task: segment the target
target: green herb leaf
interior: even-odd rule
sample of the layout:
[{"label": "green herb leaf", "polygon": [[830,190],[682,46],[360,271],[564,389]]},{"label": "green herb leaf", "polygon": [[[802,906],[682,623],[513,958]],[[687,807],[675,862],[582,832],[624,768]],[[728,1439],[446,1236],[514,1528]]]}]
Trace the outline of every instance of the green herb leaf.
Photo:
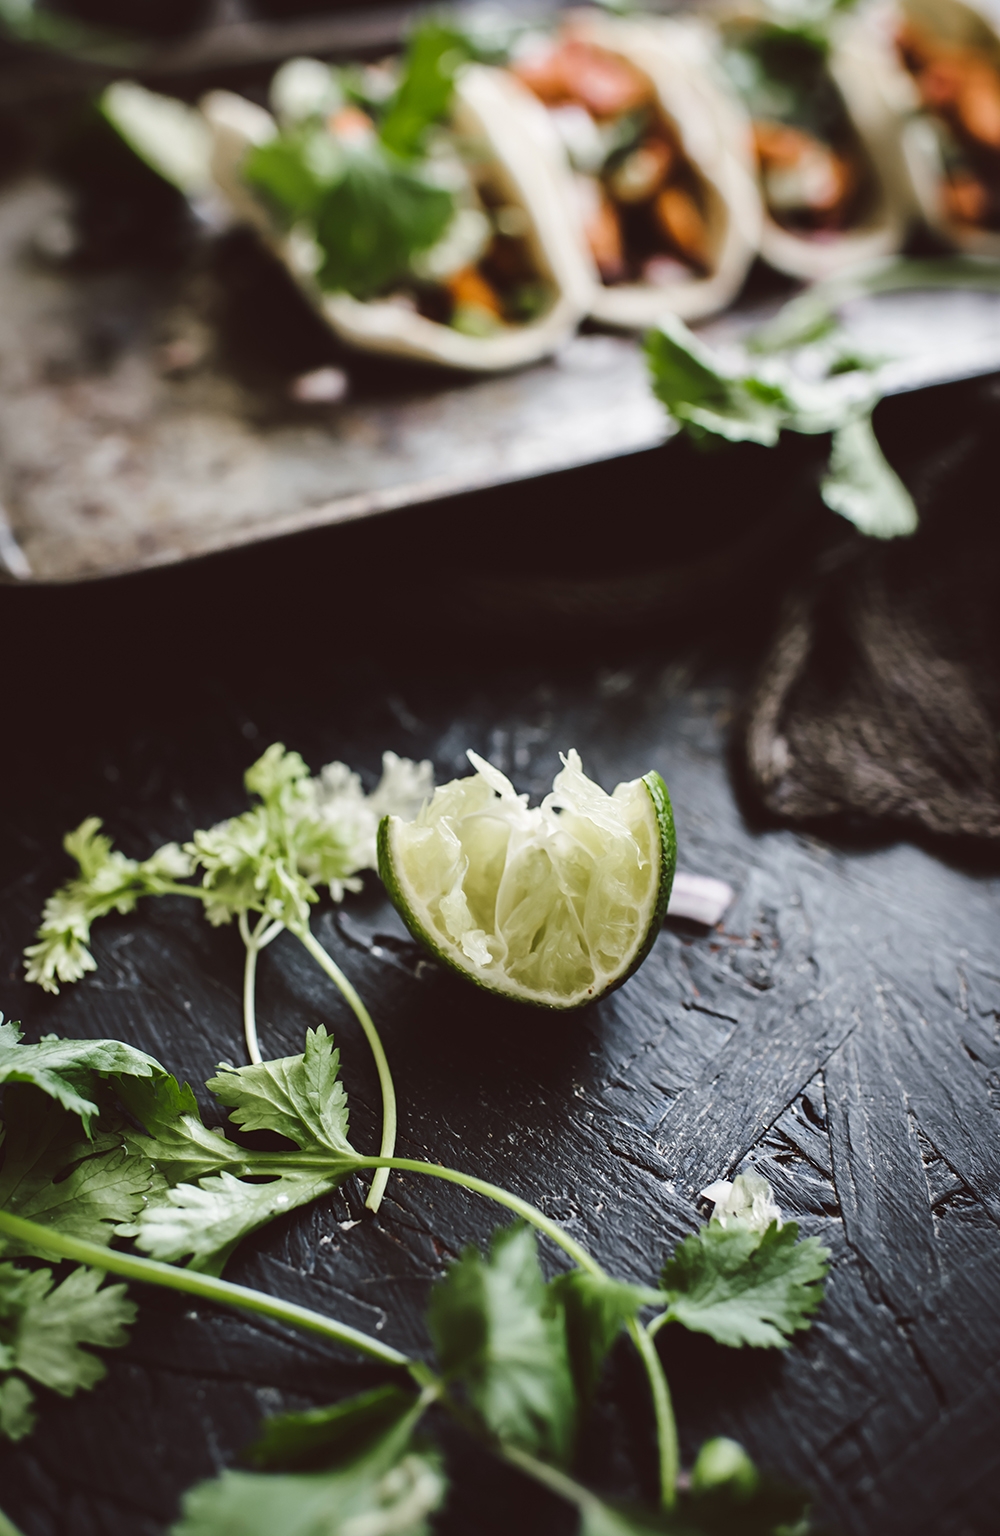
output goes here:
[{"label": "green herb leaf", "polygon": [[[80,1267],[55,1287],[50,1269],[30,1270],[14,1263],[2,1263],[0,1273],[0,1368],[27,1376],[66,1397],[91,1388],[105,1375],[106,1365],[82,1345],[117,1347],[127,1342],[126,1328],[134,1321],[136,1306],[126,1299],[124,1284],[105,1285],[102,1271]],[[15,1439],[30,1431],[30,1388],[11,1386],[9,1375],[4,1382],[4,1430]]]},{"label": "green herb leaf", "polygon": [[648,1304],[662,1301],[662,1292],[574,1269],[549,1283],[549,1293],[556,1297],[565,1315],[570,1361],[578,1397],[581,1403],[588,1403],[596,1391],[606,1357],[625,1322]]},{"label": "green herb leaf", "polygon": [[352,1459],[367,1452],[373,1443],[411,1414],[417,1402],[417,1394],[392,1384],[387,1384],[330,1406],[276,1416],[265,1422],[261,1436],[248,1451],[247,1456],[258,1468],[299,1469]]},{"label": "green herb leaf", "polygon": [[833,348],[829,351],[827,377],[809,380],[798,377],[785,358],[767,357],[756,372],[728,370],[676,317],[669,317],[647,336],[646,349],[654,392],[684,429],[698,442],[712,437],[774,446],[783,429],[811,435],[834,433],[829,468],[820,488],[824,501],[867,535],[888,538],[914,532],[918,516],[910,495],[883,456],[871,426],[870,415],[878,393],[873,377],[859,363]]},{"label": "green herb leaf", "polygon": [[164,1073],[161,1077],[146,1079],[116,1079],[114,1085],[117,1097],[131,1115],[145,1127],[148,1134],[131,1134],[129,1143],[155,1163],[158,1173],[171,1185],[200,1178],[246,1155],[220,1132],[211,1131],[202,1124],[196,1099],[189,1085],[179,1085],[171,1075]]},{"label": "green herb leaf", "polygon": [[495,1232],[488,1258],[469,1247],[432,1292],[427,1317],[441,1366],[447,1377],[462,1384],[482,1422],[499,1439],[556,1463],[565,1463],[571,1450],[576,1410],[564,1315],[555,1295],[547,1290],[539,1268],[533,1232],[526,1227],[516,1226]]},{"label": "green herb leaf", "polygon": [[316,276],[321,287],[329,291],[345,290],[361,300],[373,297],[409,277],[412,258],[438,242],[455,214],[455,197],[449,189],[433,182],[421,170],[396,159],[376,143],[351,147],[341,181],[327,194],[317,213],[315,235],[323,257]]},{"label": "green herb leaf", "polygon": [[[131,1220],[163,1183],[139,1148],[128,1141],[120,1121],[87,1141],[81,1137],[78,1119],[53,1100],[41,1097],[35,1089],[14,1084],[5,1090],[3,1156],[0,1172],[0,1208],[75,1237],[107,1245],[119,1224]],[[14,1238],[0,1237],[0,1253],[32,1252],[43,1258],[56,1257],[45,1248],[27,1249]]]},{"label": "green herb leaf", "polygon": [[797,1224],[772,1222],[762,1234],[743,1226],[724,1227],[714,1220],[681,1243],[663,1271],[663,1287],[669,1302],[666,1318],[730,1346],[785,1347],[794,1331],[810,1327],[810,1317],[821,1303],[829,1253],[812,1237],[799,1242]]},{"label": "green herb leaf", "polygon": [[875,435],[870,415],[864,416],[841,427],[835,432],[828,471],[821,484],[821,494],[826,505],[850,521],[865,535],[885,539],[909,535],[915,532],[918,525],[917,510],[908,490],[885,458]]},{"label": "green herb leaf", "polygon": [[399,85],[380,126],[380,137],[385,147],[402,157],[414,156],[421,151],[429,127],[447,116],[453,96],[456,72],[468,60],[470,53],[466,37],[453,28],[431,20],[418,25],[411,36]]},{"label": "green herb leaf", "polygon": [[368,299],[410,276],[410,259],[437,243],[455,213],[454,193],[431,180],[419,167],[397,157],[379,141],[340,143],[322,127],[308,125],[283,132],[276,140],[253,151],[244,168],[244,178],[264,194],[287,228],[301,222],[317,244],[315,279],[324,291],[344,291],[359,299]]},{"label": "green herb leaf", "polygon": [[[153,1088],[124,1083],[119,1090],[126,1106],[151,1134],[133,1136],[134,1143],[172,1187],[150,1197],[136,1222],[119,1227],[119,1235],[135,1237],[138,1246],[162,1261],[177,1262],[188,1257],[191,1269],[219,1275],[240,1239],[274,1219],[332,1190],[354,1169],[355,1155],[347,1139],[348,1110],[345,1092],[338,1080],[339,1055],[324,1027],[308,1031],[305,1053],[240,1069],[227,1068],[208,1084],[233,1111],[233,1119],[246,1130],[274,1129],[297,1143],[301,1152],[323,1159],[318,1169],[282,1168],[283,1154],[254,1154],[202,1124],[192,1092],[166,1077]],[[265,1175],[269,1182],[248,1182]]]},{"label": "green herb leaf", "polygon": [[[12,1374],[0,1377],[0,1435],[16,1442],[33,1432],[38,1417],[33,1409],[34,1393],[22,1377]],[[0,1525],[0,1536],[4,1536],[2,1523]]]},{"label": "green herb leaf", "polygon": [[730,441],[750,441],[773,447],[795,408],[782,387],[750,374],[739,376],[724,369],[715,356],[677,317],[667,316],[646,337],[645,350],[652,377],[653,391],[670,412],[696,438],[714,435]]},{"label": "green herb leaf", "polygon": [[110,839],[99,833],[100,819],[92,816],[64,838],[64,849],[79,863],[80,875],[47,898],[37,942],[25,950],[27,980],[41,985],[48,992],[59,993],[59,982],[73,982],[96,967],[87,945],[92,921],[115,910],[124,915],[132,910],[141,895],[163,893],[191,872],[190,858],[175,844],[167,844],[141,864],[112,849]]},{"label": "green herb leaf", "polygon": [[201,1484],[184,1497],[181,1521],[172,1528],[172,1536],[281,1536],[396,1536],[429,1536],[429,1518],[443,1503],[447,1485],[439,1454],[413,1445],[413,1427],[423,1408],[418,1407],[355,1459],[333,1471],[279,1475],[256,1473],[224,1472],[218,1479]]},{"label": "green herb leaf", "polygon": [[322,1024],[317,1030],[307,1029],[304,1054],[235,1069],[226,1065],[220,1066],[220,1075],[209,1080],[207,1085],[231,1111],[233,1120],[246,1131],[270,1129],[294,1141],[303,1152],[330,1152],[349,1155],[353,1152],[348,1139],[348,1109],[345,1091],[338,1079],[340,1052],[333,1049],[333,1040]]},{"label": "green herb leaf", "polygon": [[[384,753],[382,779],[370,797],[363,793],[359,777],[340,763],[331,763],[313,780],[300,756],[275,743],[244,776],[249,793],[261,796],[261,803],[242,815],[195,834],[184,849],[169,843],[141,864],[123,857],[99,831],[100,821],[91,817],[65,839],[65,847],[80,865],[80,877],[58,890],[46,903],[37,943],[25,949],[26,977],[52,993],[96,967],[87,945],[93,920],[114,910],[127,914],[143,895],[183,893],[205,900],[208,918],[218,925],[248,912],[263,913],[293,929],[307,923],[317,886],[326,885],[335,901],[348,889],[358,889],[357,870],[375,867],[377,822],[387,812],[412,816],[434,787],[431,763],[418,764]],[[201,867],[202,886],[178,884]]]},{"label": "green herb leaf", "polygon": [[20,1032],[15,1026],[0,1024],[0,1083],[30,1083],[81,1118],[85,1135],[90,1136],[92,1123],[99,1111],[95,1096],[95,1078],[114,1075],[146,1077],[163,1073],[163,1068],[151,1057],[123,1043],[111,1040],[64,1040],[52,1035],[33,1045],[20,1043]]},{"label": "green herb leaf", "polygon": [[204,117],[197,109],[175,98],[152,92],[132,81],[117,81],[108,86],[99,99],[99,110],[139,158],[184,194],[194,196],[206,192],[211,185],[211,134]]},{"label": "green herb leaf", "polygon": [[273,1220],[333,1189],[351,1172],[351,1163],[328,1173],[285,1172],[266,1183],[249,1183],[224,1170],[195,1184],[182,1183],[166,1191],[157,1202],[146,1206],[133,1230],[137,1245],[156,1259],[176,1263],[188,1257],[190,1269],[219,1276],[230,1255],[242,1238]]}]

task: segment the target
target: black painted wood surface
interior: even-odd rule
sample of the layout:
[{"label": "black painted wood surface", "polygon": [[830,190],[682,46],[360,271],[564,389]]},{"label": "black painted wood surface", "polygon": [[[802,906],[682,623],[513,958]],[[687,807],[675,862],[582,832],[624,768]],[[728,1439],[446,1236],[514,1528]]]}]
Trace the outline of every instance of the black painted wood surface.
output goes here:
[{"label": "black painted wood surface", "polygon": [[[647,1282],[704,1211],[699,1188],[750,1164],[768,1176],[784,1209],[834,1251],[828,1298],[811,1332],[786,1353],[731,1352],[669,1328],[661,1337],[687,1459],[705,1435],[732,1434],[771,1470],[811,1486],[831,1527],[851,1536],[979,1536],[997,1529],[1000,1488],[1000,959],[1000,881],[905,842],[832,843],[751,822],[734,794],[726,758],[730,721],[785,574],[694,634],[558,631],[525,638],[452,620],[437,523],[428,518],[417,540],[389,518],[374,532],[342,530],[114,587],[1,595],[5,712],[0,889],[0,1008],[38,1033],[122,1037],[199,1085],[221,1058],[241,1059],[241,946],[234,930],[212,930],[184,899],[164,899],[94,929],[98,972],[54,999],[22,983],[19,958],[48,891],[69,872],[59,838],[87,814],[100,814],[127,853],[138,855],[242,808],[241,771],[275,738],[301,750],[313,768],[340,757],[374,780],[383,748],[434,760],[439,780],[462,772],[471,745],[539,797],[570,745],[605,786],[656,767],[673,792],[683,869],[727,878],[739,895],[718,932],[668,925],[643,968],[618,994],[571,1018],[549,1017],[478,994],[422,958],[371,879],[362,895],[319,909],[313,928],[368,1001],[381,1026],[401,1097],[401,1153],[448,1163],[501,1183],[538,1203],[618,1274]],[[40,1431],[0,1456],[0,1506],[31,1536],[155,1536],[168,1525],[183,1489],[235,1460],[265,1413],[322,1402],[380,1379],[378,1371],[289,1330],[142,1291],[140,1318],[129,1348],[108,1354],[109,1378],[93,1395],[46,1402]],[[427,1348],[420,1316],[430,1283],[467,1241],[483,1242],[499,1216],[483,1202],[435,1181],[393,1176],[380,1218],[363,1219],[360,1185],[273,1225],[237,1253],[228,1275],[321,1308],[406,1350]],[[259,1015],[266,1054],[299,1050],[306,1025],[329,1024],[342,1045],[357,1146],[375,1146],[378,1085],[360,1031],[339,996],[287,934],[261,957]],[[644,1384],[625,1345],[614,1355],[586,1457],[588,1472],[608,1492],[652,1492],[652,1439]],[[456,1494],[440,1529],[450,1534],[572,1531],[572,1516],[544,1495],[455,1446]],[[499,517],[476,535],[487,550]]]}]

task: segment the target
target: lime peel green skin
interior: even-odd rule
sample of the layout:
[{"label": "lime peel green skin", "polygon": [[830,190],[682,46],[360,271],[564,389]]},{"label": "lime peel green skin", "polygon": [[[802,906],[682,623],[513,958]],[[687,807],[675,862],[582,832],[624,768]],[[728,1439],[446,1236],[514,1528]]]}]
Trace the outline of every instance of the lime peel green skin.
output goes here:
[{"label": "lime peel green skin", "polygon": [[476,986],[512,1001],[555,1011],[563,1012],[586,1006],[621,986],[641,965],[650,951],[665,918],[676,868],[677,850],[676,835],[669,792],[661,775],[654,770],[642,776],[642,781],[652,804],[659,835],[660,859],[659,887],[656,901],[645,936],[631,963],[621,974],[586,996],[566,1003],[556,1003],[546,999],[533,999],[492,984],[461,965],[448,954],[414,914],[397,880],[389,842],[391,817],[386,814],[379,825],[377,845],[379,874],[390,898],[412,935],[442,964]]}]

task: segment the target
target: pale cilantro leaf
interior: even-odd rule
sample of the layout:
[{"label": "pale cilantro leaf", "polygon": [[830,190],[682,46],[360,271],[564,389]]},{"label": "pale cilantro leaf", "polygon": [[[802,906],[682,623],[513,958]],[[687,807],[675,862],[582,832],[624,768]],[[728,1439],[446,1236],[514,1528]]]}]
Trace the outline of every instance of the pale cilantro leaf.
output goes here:
[{"label": "pale cilantro leaf", "polygon": [[533,1232],[526,1226],[497,1230],[487,1258],[469,1247],[433,1290],[426,1318],[445,1377],[462,1384],[478,1416],[497,1439],[557,1463],[565,1463],[571,1450],[576,1418],[576,1404],[563,1312],[554,1295],[548,1291],[539,1269]]},{"label": "pale cilantro leaf", "polygon": [[[170,842],[142,863],[114,851],[97,818],[89,818],[63,841],[80,868],[79,876],[55,892],[46,903],[36,942],[25,950],[26,977],[52,993],[96,968],[88,946],[92,921],[112,911],[128,914],[142,895],[187,894],[203,901],[208,919],[218,925],[254,912],[299,932],[306,924],[319,887],[326,886],[334,900],[360,887],[359,870],[376,867],[375,841],[379,816],[388,810],[411,817],[433,789],[432,767],[384,753],[382,780],[371,796],[364,795],[359,777],[340,763],[332,763],[313,779],[301,757],[275,742],[245,774],[246,791],[260,801],[243,814],[196,833],[183,847]],[[201,884],[180,884],[198,872]]]},{"label": "pale cilantro leaf", "polygon": [[348,1138],[348,1109],[345,1091],[338,1078],[340,1052],[333,1049],[333,1040],[322,1024],[317,1030],[307,1029],[304,1054],[235,1069],[222,1065],[220,1073],[206,1084],[231,1111],[231,1118],[246,1131],[272,1129],[296,1143],[302,1152],[332,1152],[341,1156],[353,1153]]},{"label": "pale cilantro leaf", "polygon": [[99,1270],[80,1267],[54,1287],[51,1270],[45,1269],[29,1270],[10,1262],[0,1264],[0,1340],[6,1347],[11,1368],[66,1397],[93,1387],[106,1373],[104,1362],[83,1345],[114,1348],[127,1342],[126,1328],[134,1321],[136,1306],[126,1298],[124,1284],[104,1285],[105,1275]]},{"label": "pale cilantro leaf", "polygon": [[242,1238],[278,1217],[331,1191],[351,1170],[350,1163],[319,1174],[288,1172],[266,1183],[247,1183],[225,1170],[196,1184],[184,1183],[168,1190],[156,1201],[145,1208],[135,1225],[136,1244],[155,1259],[177,1263],[187,1258],[191,1269],[210,1274],[220,1275],[228,1258]]},{"label": "pale cilantro leaf", "polygon": [[810,1327],[811,1315],[821,1303],[829,1253],[814,1237],[798,1242],[798,1226],[792,1222],[779,1229],[775,1221],[762,1234],[741,1225],[725,1228],[714,1220],[681,1243],[663,1271],[662,1282],[668,1301],[667,1320],[708,1335],[728,1346],[785,1347],[794,1331]]},{"label": "pale cilantro leaf", "polygon": [[64,838],[64,848],[79,865],[79,876],[59,889],[46,901],[36,943],[25,949],[26,979],[41,985],[46,992],[59,993],[59,982],[74,982],[96,967],[88,946],[92,921],[113,911],[128,914],[142,895],[159,894],[174,888],[175,881],[191,873],[191,859],[175,844],[167,844],[146,861],[138,863],[113,849],[110,839],[100,833],[101,819],[92,816]]},{"label": "pale cilantro leaf", "polygon": [[646,1305],[662,1301],[662,1293],[577,1269],[562,1275],[549,1283],[549,1290],[564,1311],[571,1366],[579,1400],[587,1404],[596,1391],[607,1354],[625,1323]]},{"label": "pale cilantro leaf", "polygon": [[439,1453],[414,1444],[413,1427],[422,1410],[419,1405],[351,1460],[329,1471],[280,1474],[226,1472],[211,1482],[202,1483],[184,1497],[181,1521],[172,1528],[171,1536],[274,1536],[373,1536],[429,1536],[431,1515],[442,1505],[448,1487]]},{"label": "pale cilantro leaf", "polygon": [[773,447],[793,412],[793,404],[782,387],[750,374],[740,375],[723,367],[711,350],[695,336],[679,318],[667,315],[646,337],[645,348],[654,393],[672,416],[697,438],[712,434],[730,441],[749,441]]},{"label": "pale cilantro leaf", "polygon": [[884,539],[910,535],[918,527],[918,513],[909,491],[885,458],[874,432],[870,416],[863,416],[842,426],[835,432],[828,469],[819,489],[827,506],[854,524],[863,535]]},{"label": "pale cilantro leaf", "polygon": [[677,318],[667,316],[646,338],[646,353],[654,392],[681,427],[695,440],[747,441],[773,447],[783,430],[810,435],[833,434],[829,465],[820,487],[824,502],[868,536],[887,538],[909,535],[917,529],[917,510],[905,486],[885,459],[871,425],[871,412],[881,392],[868,362],[848,356],[832,342],[810,375],[789,356],[768,356],[751,368],[726,364]]}]

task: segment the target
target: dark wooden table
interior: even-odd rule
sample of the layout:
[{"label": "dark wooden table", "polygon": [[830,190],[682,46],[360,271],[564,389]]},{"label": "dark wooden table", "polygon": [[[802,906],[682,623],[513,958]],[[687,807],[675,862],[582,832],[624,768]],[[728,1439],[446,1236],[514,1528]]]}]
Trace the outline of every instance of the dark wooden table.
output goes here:
[{"label": "dark wooden table", "polygon": [[[699,1215],[698,1190],[750,1163],[770,1178],[782,1207],[834,1251],[828,1298],[810,1334],[784,1355],[727,1351],[692,1336],[661,1335],[687,1459],[705,1435],[733,1434],[769,1469],[811,1486],[831,1527],[852,1536],[982,1536],[996,1530],[1000,1475],[1000,1035],[1000,881],[901,841],[833,843],[757,823],[736,794],[726,752],[733,714],[784,576],[678,628],[476,626],[457,599],[445,560],[459,527],[485,561],[520,492],[335,530],[113,585],[0,594],[4,712],[0,869],[0,1008],[29,1032],[123,1037],[199,1085],[220,1058],[240,1059],[241,944],[233,930],[212,930],[183,899],[164,900],[94,930],[99,971],[52,999],[21,981],[20,958],[47,892],[69,872],[59,838],[87,814],[100,814],[126,851],[137,855],[242,808],[241,772],[272,739],[300,749],[314,768],[341,757],[373,781],[383,748],[434,760],[439,781],[463,771],[467,745],[487,755],[535,797],[550,784],[559,749],[578,746],[588,770],[606,785],[657,767],[675,798],[682,868],[730,880],[738,899],[717,932],[668,924],[642,970],[612,998],[565,1020],[486,998],[423,961],[371,880],[362,895],[319,909],[313,927],[370,1003],[383,1031],[401,1097],[401,1151],[474,1171],[535,1200],[619,1274],[647,1282]],[[107,1383],[71,1402],[47,1398],[38,1433],[0,1455],[0,1506],[31,1536],[155,1536],[174,1518],[180,1491],[235,1459],[266,1412],[324,1402],[378,1379],[378,1372],[279,1327],[140,1291],[141,1313],[129,1348],[109,1354]],[[497,1217],[484,1203],[432,1181],[393,1177],[380,1218],[361,1221],[361,1191],[351,1186],[243,1244],[228,1274],[330,1312],[407,1350],[427,1347],[420,1319],[429,1284],[466,1241],[484,1242]],[[373,1068],[351,1013],[305,955],[285,936],[261,960],[259,1013],[266,1053],[299,1050],[305,1026],[327,1022],[342,1044],[356,1145],[374,1144],[377,1100]],[[624,1344],[613,1359],[587,1457],[591,1474],[609,1491],[650,1490],[653,1457],[643,1383]],[[518,1481],[456,1451],[462,1486],[440,1528],[452,1534],[572,1530],[570,1515]],[[551,482],[551,505],[569,518],[586,485],[573,477]],[[623,506],[643,487],[623,469]],[[652,496],[662,460],[641,471]]]}]

